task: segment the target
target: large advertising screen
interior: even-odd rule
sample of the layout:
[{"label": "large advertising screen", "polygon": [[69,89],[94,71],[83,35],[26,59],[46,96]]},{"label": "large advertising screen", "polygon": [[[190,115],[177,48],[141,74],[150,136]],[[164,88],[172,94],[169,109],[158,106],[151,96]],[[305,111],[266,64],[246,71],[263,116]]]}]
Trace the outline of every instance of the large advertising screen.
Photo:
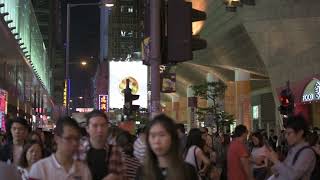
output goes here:
[{"label": "large advertising screen", "polygon": [[126,87],[126,79],[130,80],[129,86],[132,90],[132,94],[140,95],[138,100],[133,101],[133,104],[141,106],[139,107],[147,108],[147,66],[143,65],[141,61],[134,61],[128,62],[122,61],[118,62],[112,61],[110,63],[110,70],[109,93],[109,108],[123,108],[124,102],[124,97],[122,92]]}]

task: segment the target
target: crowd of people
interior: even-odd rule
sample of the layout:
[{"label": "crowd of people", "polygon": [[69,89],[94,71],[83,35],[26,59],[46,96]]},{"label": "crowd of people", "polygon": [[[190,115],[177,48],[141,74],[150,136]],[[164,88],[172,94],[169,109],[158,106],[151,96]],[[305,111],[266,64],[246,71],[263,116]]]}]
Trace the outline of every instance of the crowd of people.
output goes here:
[{"label": "crowd of people", "polygon": [[295,180],[304,179],[319,180],[320,166],[319,161],[320,150],[318,129],[309,130],[305,120],[300,116],[290,116],[286,127],[278,137],[274,131],[270,131],[269,137],[263,129],[252,133],[243,125],[238,125],[232,134],[219,132],[214,134],[207,128],[192,128],[187,134],[183,124],[177,124],[168,116],[161,114],[153,118],[145,127],[139,128],[135,135],[110,124],[106,114],[97,110],[86,114],[86,127],[82,129],[72,117],[64,117],[57,120],[55,129],[53,133],[44,132],[40,129],[31,132],[28,122],[22,118],[11,120],[10,131],[6,137],[1,139],[0,158],[0,179],[11,180],[21,179],[26,180],[167,180],[270,180]]}]

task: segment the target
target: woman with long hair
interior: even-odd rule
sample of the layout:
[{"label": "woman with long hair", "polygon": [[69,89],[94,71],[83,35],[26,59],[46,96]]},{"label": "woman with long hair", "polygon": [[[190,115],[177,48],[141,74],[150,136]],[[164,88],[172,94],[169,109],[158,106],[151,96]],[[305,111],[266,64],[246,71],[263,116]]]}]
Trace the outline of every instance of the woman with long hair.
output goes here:
[{"label": "woman with long hair", "polygon": [[267,147],[265,145],[264,139],[261,133],[257,132],[256,132],[251,135],[253,146],[253,148],[251,153],[251,157],[250,159],[253,164],[253,170],[254,178],[257,180],[263,180],[266,178],[268,171],[267,165],[268,167],[268,161],[266,156],[268,151]]},{"label": "woman with long hair", "polygon": [[139,168],[136,178],[136,180],[197,180],[198,178],[194,168],[190,165],[184,162],[182,157],[179,151],[179,139],[177,133],[175,124],[172,119],[165,115],[162,114],[157,116],[148,124],[146,132],[146,142],[147,146],[146,153],[146,157],[143,166]]},{"label": "woman with long hair", "polygon": [[42,158],[43,158],[43,147],[41,143],[37,141],[30,141],[24,146],[23,151],[20,158],[18,166],[18,169],[21,174],[22,179],[24,180],[28,180],[29,178],[29,172],[33,164]]},{"label": "woman with long hair", "polygon": [[204,176],[210,164],[210,160],[206,157],[203,150],[204,142],[202,138],[202,134],[200,130],[198,128],[194,128],[190,130],[190,131],[187,138],[187,141],[184,153],[185,161],[193,165],[197,172],[202,176]]}]

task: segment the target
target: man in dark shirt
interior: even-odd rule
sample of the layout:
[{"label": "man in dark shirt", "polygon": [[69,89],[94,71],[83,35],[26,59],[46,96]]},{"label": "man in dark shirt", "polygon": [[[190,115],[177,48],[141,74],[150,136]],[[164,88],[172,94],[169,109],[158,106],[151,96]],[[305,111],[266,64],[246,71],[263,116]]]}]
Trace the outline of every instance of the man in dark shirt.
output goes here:
[{"label": "man in dark shirt", "polygon": [[27,138],[28,134],[29,126],[27,120],[26,120],[22,118],[17,118],[13,120],[12,119],[10,127],[10,131],[12,135],[12,141],[7,141],[9,142],[2,147],[1,146],[0,153],[0,160],[5,162],[9,164],[17,164],[19,160],[22,153],[23,147]]},{"label": "man in dark shirt", "polygon": [[78,157],[81,160],[86,160],[87,162],[93,178],[93,180],[100,180],[104,178],[116,178],[120,180],[124,178],[125,171],[122,158],[120,149],[116,146],[110,145],[107,142],[108,122],[108,118],[103,112],[96,110],[86,114],[87,124],[87,131],[89,135],[89,139],[82,142],[80,149],[80,153]]}]

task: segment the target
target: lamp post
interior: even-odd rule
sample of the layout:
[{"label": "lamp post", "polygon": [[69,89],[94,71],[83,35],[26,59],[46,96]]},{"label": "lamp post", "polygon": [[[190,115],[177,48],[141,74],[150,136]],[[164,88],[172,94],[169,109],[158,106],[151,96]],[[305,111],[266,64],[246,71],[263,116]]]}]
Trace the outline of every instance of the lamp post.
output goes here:
[{"label": "lamp post", "polygon": [[[113,7],[114,5],[112,0],[101,0],[101,2],[97,3],[88,3],[70,4],[68,2],[67,7],[67,21],[66,40],[66,52],[65,71],[65,78],[67,82],[71,81],[70,80],[69,74],[70,48],[70,9],[74,7],[85,6],[100,6],[102,5],[109,8]],[[69,109],[70,89],[69,84],[70,83],[66,83],[67,86],[66,91],[67,89],[66,105],[67,117],[69,114]]]}]

